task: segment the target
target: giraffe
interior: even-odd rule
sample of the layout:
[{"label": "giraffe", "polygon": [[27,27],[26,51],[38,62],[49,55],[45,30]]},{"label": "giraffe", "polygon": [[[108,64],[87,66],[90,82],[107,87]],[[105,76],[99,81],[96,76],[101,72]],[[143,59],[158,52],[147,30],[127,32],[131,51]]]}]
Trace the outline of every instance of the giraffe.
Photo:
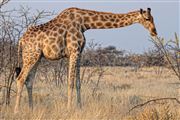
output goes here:
[{"label": "giraffe", "polygon": [[[29,107],[31,108],[33,107],[32,94],[33,81],[39,61],[43,57],[50,60],[57,60],[65,57],[69,59],[68,84],[68,97],[67,108],[70,109],[73,103],[72,101],[73,97],[74,86],[76,86],[76,96],[77,106],[81,107],[81,93],[80,70],[80,64],[81,54],[85,45],[86,40],[83,33],[90,29],[103,29],[118,28],[128,26],[133,24],[138,23],[144,26],[149,32],[151,36],[157,36],[156,28],[153,20],[153,16],[151,14],[151,9],[147,7],[147,11],[142,9],[121,14],[117,13],[103,12],[96,11],[77,8],[71,7],[73,8],[68,8],[63,11],[57,16],[53,19],[46,23],[35,26],[29,27],[20,39],[18,45],[18,67],[16,68],[17,78],[16,77],[17,91],[16,100],[14,112],[16,113],[19,111],[20,101],[22,91],[24,84],[26,85],[29,101]],[[20,48],[22,51],[22,59],[23,63],[22,70],[19,66]]]}]

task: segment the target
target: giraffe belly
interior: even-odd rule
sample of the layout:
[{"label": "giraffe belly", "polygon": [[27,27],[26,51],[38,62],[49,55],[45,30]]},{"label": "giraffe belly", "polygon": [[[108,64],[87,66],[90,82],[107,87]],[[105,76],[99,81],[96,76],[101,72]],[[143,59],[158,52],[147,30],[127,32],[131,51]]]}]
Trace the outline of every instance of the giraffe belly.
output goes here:
[{"label": "giraffe belly", "polygon": [[43,54],[45,58],[52,60],[57,60],[62,58],[66,56],[64,50],[59,50],[53,51],[53,49],[50,49],[46,48],[44,49],[43,50]]}]

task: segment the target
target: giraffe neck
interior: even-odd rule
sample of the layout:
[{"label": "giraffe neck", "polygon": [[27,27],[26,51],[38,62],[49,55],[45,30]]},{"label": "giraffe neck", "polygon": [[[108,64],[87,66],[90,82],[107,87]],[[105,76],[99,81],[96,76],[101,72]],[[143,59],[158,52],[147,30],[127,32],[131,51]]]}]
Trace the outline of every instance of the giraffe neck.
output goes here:
[{"label": "giraffe neck", "polygon": [[89,16],[84,15],[84,17],[82,14],[84,22],[84,28],[85,26],[86,30],[91,29],[103,29],[118,28],[128,26],[130,25],[138,22],[138,17],[139,13],[138,11],[132,12],[130,12],[126,14],[118,14],[102,12],[86,11]]},{"label": "giraffe neck", "polygon": [[[118,14],[107,12],[101,12],[90,10],[75,8],[68,8],[62,12],[55,18],[47,23],[45,23],[49,25],[49,26],[53,25],[52,26],[57,22],[60,24],[68,25],[70,23],[78,24],[78,28],[82,29],[82,31],[85,31],[89,29],[105,29],[118,28],[128,26],[139,22],[138,17],[140,13],[140,11],[128,12],[130,13],[124,14]],[[75,24],[74,26],[76,26]]]}]

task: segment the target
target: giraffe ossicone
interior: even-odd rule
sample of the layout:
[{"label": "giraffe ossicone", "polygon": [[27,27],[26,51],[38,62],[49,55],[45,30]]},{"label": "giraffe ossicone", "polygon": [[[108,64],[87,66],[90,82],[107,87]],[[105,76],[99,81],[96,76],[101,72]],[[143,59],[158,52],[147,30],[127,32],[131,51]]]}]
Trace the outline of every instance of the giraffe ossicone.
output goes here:
[{"label": "giraffe ossicone", "polygon": [[19,59],[20,49],[22,49],[22,58],[23,64],[21,72],[18,64],[17,74],[19,73],[16,79],[17,83],[17,92],[15,108],[14,112],[17,113],[19,110],[20,100],[22,92],[23,86],[25,83],[28,93],[29,101],[29,105],[32,109],[33,104],[32,97],[32,91],[33,81],[36,71],[40,58],[45,57],[46,59],[55,60],[60,59],[66,57],[69,59],[68,84],[68,108],[71,108],[72,104],[73,91],[74,87],[74,83],[75,83],[77,95],[77,105],[81,107],[81,93],[80,70],[80,59],[85,43],[85,38],[83,33],[89,29],[103,29],[118,28],[127,26],[131,25],[135,23],[139,23],[145,27],[149,31],[152,36],[156,36],[157,34],[150,8],[146,10],[141,9],[136,11],[129,12],[125,14],[118,14],[107,12],[101,12],[76,8],[68,8],[62,12],[56,17],[48,22],[37,26],[32,26],[28,28],[19,41],[18,52],[18,63]]}]

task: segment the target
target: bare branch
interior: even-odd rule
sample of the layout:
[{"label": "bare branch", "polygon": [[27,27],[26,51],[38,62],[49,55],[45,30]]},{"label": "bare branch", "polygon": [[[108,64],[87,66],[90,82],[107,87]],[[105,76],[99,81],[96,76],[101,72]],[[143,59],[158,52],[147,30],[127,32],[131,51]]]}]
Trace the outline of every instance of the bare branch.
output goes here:
[{"label": "bare branch", "polygon": [[1,8],[1,7],[9,2],[11,0],[0,0],[0,10]]},{"label": "bare branch", "polygon": [[141,104],[139,104],[131,108],[128,113],[129,113],[133,110],[144,106],[152,102],[155,102],[165,100],[169,100],[177,102],[179,105],[180,103],[180,101],[176,98],[159,98],[155,99],[149,100]]},{"label": "bare branch", "polygon": [[[8,105],[10,104],[11,96],[12,91],[16,92],[13,90],[12,89],[12,84],[14,81],[14,70],[16,66],[17,62],[16,57],[17,57],[16,53],[17,48],[16,47],[17,42],[22,35],[25,31],[29,25],[34,24],[32,23],[39,24],[41,20],[43,23],[43,19],[47,17],[48,16],[49,18],[51,12],[41,11],[34,14],[32,14],[31,9],[32,8],[20,6],[20,9],[15,9],[3,11],[0,8],[0,30],[1,28],[0,37],[0,57],[1,55],[0,62],[0,77],[4,76],[2,82],[0,83],[4,86],[6,94],[4,95],[6,105]],[[2,5],[3,5],[8,2],[4,0]]]}]

